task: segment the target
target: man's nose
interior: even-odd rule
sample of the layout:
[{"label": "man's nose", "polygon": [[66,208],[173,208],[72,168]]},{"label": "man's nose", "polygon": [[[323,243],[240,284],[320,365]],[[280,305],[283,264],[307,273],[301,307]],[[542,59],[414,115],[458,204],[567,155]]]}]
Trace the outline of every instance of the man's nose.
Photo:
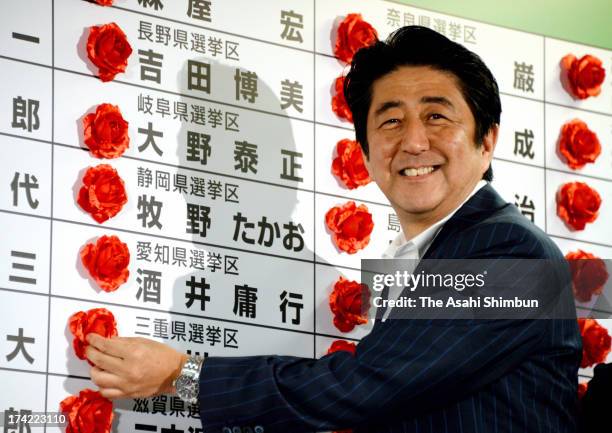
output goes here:
[{"label": "man's nose", "polygon": [[401,144],[401,150],[409,153],[416,154],[429,150],[430,146],[426,128],[420,119],[416,118],[406,122]]}]

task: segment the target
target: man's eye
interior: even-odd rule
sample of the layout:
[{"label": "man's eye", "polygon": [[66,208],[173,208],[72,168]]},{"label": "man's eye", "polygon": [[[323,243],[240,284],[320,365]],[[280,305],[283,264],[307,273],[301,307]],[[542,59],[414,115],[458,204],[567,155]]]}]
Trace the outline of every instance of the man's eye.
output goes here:
[{"label": "man's eye", "polygon": [[391,118],[393,119],[389,119],[382,123],[384,124],[381,125],[393,125],[399,123],[399,119]]},{"label": "man's eye", "polygon": [[442,115],[438,113],[433,113],[429,115],[430,119],[436,120],[441,119],[445,119],[445,116]]}]

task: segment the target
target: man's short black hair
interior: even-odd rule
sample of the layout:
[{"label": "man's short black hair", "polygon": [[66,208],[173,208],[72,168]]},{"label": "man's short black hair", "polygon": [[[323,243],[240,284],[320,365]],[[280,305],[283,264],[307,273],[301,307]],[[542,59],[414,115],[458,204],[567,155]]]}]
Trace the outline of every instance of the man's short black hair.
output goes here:
[{"label": "man's short black hair", "polygon": [[[452,73],[457,79],[460,89],[475,119],[475,143],[480,146],[486,133],[496,124],[500,124],[501,106],[498,85],[491,72],[479,56],[459,44],[428,28],[420,26],[405,26],[395,31],[384,41],[379,41],[368,47],[360,49],[355,55],[344,83],[344,94],[353,116],[356,138],[368,158],[369,150],[367,139],[367,115],[371,104],[373,83],[378,79],[402,66],[427,66],[440,71]],[[493,175],[491,165],[481,178],[491,181]]]}]

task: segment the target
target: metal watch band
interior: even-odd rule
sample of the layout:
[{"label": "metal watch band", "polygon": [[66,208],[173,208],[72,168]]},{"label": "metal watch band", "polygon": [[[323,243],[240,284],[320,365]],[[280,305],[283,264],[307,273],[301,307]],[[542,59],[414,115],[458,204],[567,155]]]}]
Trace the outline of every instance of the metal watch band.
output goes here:
[{"label": "metal watch band", "polygon": [[184,365],[181,371],[181,374],[198,374],[202,363],[204,358],[198,355],[191,355],[187,360]]},{"label": "metal watch band", "polygon": [[183,366],[180,375],[173,382],[173,384],[176,388],[176,394],[187,403],[195,404],[199,400],[197,399],[199,388],[199,374],[204,361],[204,357],[197,355],[191,355],[187,360]]}]

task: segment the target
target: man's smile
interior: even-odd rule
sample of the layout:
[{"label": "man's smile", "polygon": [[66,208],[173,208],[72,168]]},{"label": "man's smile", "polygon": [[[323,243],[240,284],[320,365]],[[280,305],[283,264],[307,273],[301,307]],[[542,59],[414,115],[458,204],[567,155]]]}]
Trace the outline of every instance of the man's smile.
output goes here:
[{"label": "man's smile", "polygon": [[441,165],[432,165],[428,166],[412,167],[407,167],[399,171],[399,175],[406,177],[424,177],[430,174],[438,169]]}]

